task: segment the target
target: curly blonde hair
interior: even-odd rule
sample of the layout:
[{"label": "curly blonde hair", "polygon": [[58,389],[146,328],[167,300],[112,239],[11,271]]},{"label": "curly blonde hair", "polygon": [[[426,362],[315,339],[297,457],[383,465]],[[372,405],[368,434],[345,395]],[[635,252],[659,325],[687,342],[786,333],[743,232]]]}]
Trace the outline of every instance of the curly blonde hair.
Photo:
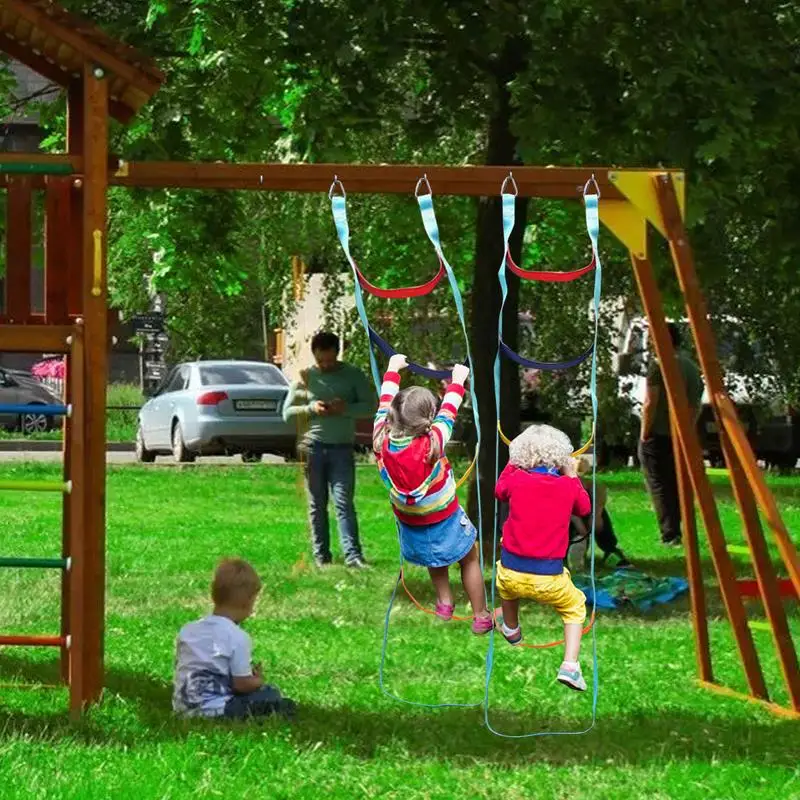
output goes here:
[{"label": "curly blonde hair", "polygon": [[532,425],[524,431],[511,442],[509,449],[509,458],[513,464],[524,469],[532,469],[538,466],[558,469],[563,472],[568,470],[570,465],[574,463],[572,445],[568,436],[563,432],[549,425]]}]

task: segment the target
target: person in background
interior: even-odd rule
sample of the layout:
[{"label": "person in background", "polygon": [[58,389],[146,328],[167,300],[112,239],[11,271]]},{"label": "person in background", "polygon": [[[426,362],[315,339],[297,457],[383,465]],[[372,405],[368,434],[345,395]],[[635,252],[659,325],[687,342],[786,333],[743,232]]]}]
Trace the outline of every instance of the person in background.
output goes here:
[{"label": "person in background", "polygon": [[311,349],[316,365],[302,371],[299,379],[293,383],[286,400],[283,415],[286,421],[297,421],[299,430],[304,429],[297,444],[304,456],[309,502],[313,555],[317,566],[323,568],[332,562],[328,508],[329,492],[332,496],[345,564],[353,568],[365,568],[367,564],[363,556],[354,501],[355,479],[355,463],[354,450],[357,420],[371,418],[375,412],[376,404],[373,391],[361,370],[339,360],[340,345],[339,338],[331,332],[319,332],[312,338]]},{"label": "person in background", "polygon": [[573,516],[570,523],[570,549],[568,555],[568,566],[573,570],[584,569],[592,528],[592,519],[594,515],[595,533],[595,543],[603,553],[602,560],[604,564],[618,568],[629,567],[631,564],[619,546],[607,507],[608,493],[606,485],[600,481],[596,482],[596,497],[593,501],[593,492],[590,460],[582,457],[578,462],[578,474],[582,484],[593,504],[593,511],[583,517]]},{"label": "person in background", "polygon": [[[638,453],[647,486],[651,496],[658,520],[662,543],[669,546],[681,545],[681,522],[678,489],[671,432],[669,404],[659,364],[653,359],[648,370],[646,394],[642,412],[640,439]],[[676,354],[677,363],[685,386],[692,419],[697,418],[703,393],[703,379],[699,367],[681,348],[680,329],[673,323],[668,323],[668,328]]]}]

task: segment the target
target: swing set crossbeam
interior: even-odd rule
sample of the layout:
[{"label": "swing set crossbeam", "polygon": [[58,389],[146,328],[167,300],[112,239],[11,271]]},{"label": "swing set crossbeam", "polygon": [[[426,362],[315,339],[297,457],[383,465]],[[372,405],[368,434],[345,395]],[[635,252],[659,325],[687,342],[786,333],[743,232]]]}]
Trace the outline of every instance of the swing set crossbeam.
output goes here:
[{"label": "swing set crossbeam", "polygon": [[[174,188],[252,190],[303,192],[328,192],[334,176],[344,183],[348,193],[408,194],[425,175],[436,195],[495,196],[501,184],[509,175],[509,167],[479,166],[297,164],[245,163],[121,162],[118,170],[108,178],[111,185],[145,188]],[[519,196],[545,198],[580,199],[586,184],[593,176],[604,199],[623,200],[624,196],[616,186],[607,167],[548,167],[521,166],[512,168]],[[658,170],[674,175],[683,174],[678,170]],[[630,172],[652,173],[647,170],[624,170]]]}]

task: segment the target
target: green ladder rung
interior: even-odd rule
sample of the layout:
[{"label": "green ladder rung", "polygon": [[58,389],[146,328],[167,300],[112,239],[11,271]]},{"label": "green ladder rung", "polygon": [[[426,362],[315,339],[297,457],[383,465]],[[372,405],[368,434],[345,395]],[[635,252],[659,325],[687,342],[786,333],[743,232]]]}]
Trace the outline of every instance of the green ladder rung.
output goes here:
[{"label": "green ladder rung", "polygon": [[0,162],[0,173],[11,174],[44,175],[70,175],[74,173],[72,165],[68,163],[48,163]]},{"label": "green ladder rung", "polygon": [[57,492],[70,494],[72,486],[71,481],[64,482],[60,481],[50,481],[2,480],[0,483],[0,490],[15,491],[48,492]]},{"label": "green ladder rung", "polygon": [[23,568],[62,569],[67,569],[69,566],[69,559],[61,558],[44,558],[6,557],[0,557],[0,567]]}]

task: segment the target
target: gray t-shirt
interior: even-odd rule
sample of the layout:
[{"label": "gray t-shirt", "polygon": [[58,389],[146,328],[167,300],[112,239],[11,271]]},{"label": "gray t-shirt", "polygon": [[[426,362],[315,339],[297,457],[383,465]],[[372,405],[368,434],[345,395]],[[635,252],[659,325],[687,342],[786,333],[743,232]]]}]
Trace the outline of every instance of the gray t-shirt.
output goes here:
[{"label": "gray t-shirt", "polygon": [[237,624],[227,617],[212,614],[202,619],[186,624],[177,636],[173,702],[173,711],[184,716],[221,716],[229,699],[233,696],[232,677],[246,677],[252,674],[251,658],[252,646],[250,637]]}]

